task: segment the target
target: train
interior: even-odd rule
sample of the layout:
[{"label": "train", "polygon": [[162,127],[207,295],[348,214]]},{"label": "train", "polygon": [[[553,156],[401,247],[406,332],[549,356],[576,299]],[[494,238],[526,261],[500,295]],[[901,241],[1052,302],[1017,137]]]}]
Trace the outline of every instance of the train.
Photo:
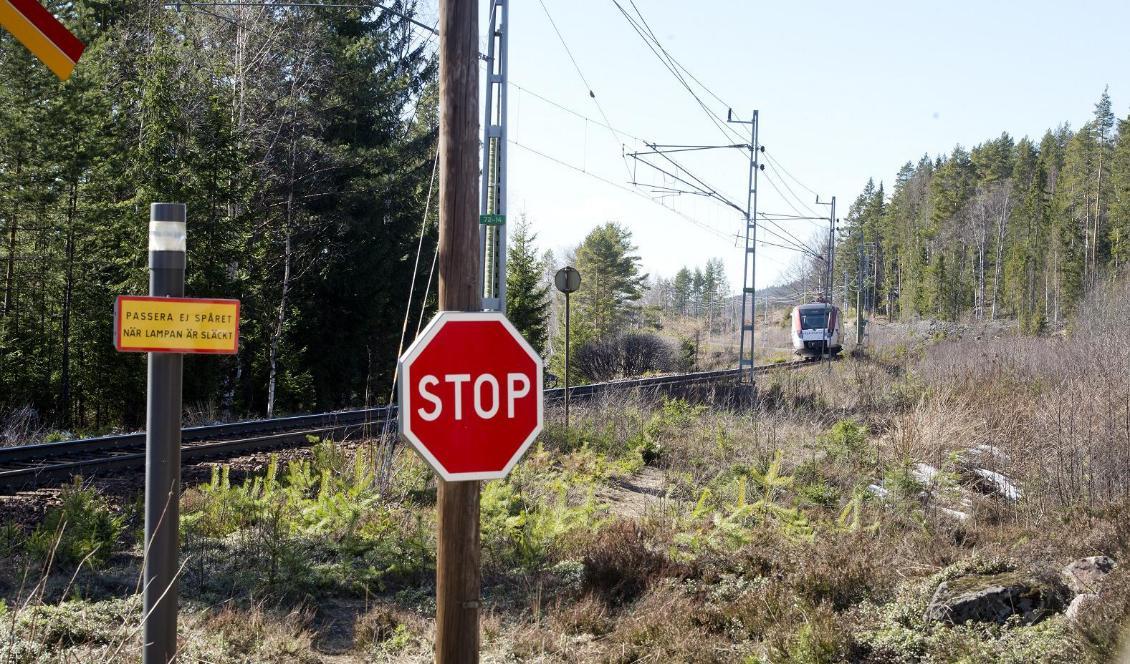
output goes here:
[{"label": "train", "polygon": [[795,354],[807,360],[823,357],[836,357],[841,353],[844,335],[842,316],[839,308],[829,303],[817,302],[796,306],[792,312],[791,338]]}]

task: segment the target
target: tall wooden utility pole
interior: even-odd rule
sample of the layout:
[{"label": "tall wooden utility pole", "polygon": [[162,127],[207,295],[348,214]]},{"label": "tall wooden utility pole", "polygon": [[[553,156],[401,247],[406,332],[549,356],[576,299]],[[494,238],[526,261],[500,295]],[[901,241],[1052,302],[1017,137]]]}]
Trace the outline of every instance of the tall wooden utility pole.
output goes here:
[{"label": "tall wooden utility pole", "polygon": [[[478,207],[479,146],[478,61],[478,0],[439,0],[440,83],[439,134],[440,177],[439,204],[439,304],[440,310],[475,311],[481,310]],[[480,545],[479,514],[480,481],[449,482],[439,479],[438,486],[435,659],[438,664],[477,663],[479,658]]]}]

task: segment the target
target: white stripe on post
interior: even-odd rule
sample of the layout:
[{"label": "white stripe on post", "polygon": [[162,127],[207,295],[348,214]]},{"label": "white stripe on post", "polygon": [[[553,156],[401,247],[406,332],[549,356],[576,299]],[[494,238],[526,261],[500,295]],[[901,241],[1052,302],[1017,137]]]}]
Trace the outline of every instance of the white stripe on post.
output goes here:
[{"label": "white stripe on post", "polygon": [[186,223],[175,221],[150,221],[149,228],[149,251],[173,251],[186,252]]}]

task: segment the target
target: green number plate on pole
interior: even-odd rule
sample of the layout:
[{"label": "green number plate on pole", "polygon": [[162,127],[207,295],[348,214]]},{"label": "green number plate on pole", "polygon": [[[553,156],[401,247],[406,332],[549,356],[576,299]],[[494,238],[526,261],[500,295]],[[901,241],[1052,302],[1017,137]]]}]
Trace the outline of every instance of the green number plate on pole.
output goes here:
[{"label": "green number plate on pole", "polygon": [[485,225],[499,226],[505,224],[505,215],[499,214],[480,214],[480,224]]}]

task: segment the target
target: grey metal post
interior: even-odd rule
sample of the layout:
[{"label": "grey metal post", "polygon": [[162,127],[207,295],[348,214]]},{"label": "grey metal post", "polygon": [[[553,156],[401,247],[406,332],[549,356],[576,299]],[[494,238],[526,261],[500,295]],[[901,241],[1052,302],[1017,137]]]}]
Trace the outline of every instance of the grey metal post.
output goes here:
[{"label": "grey metal post", "polygon": [[864,250],[862,236],[859,247],[859,259],[857,273],[857,286],[856,303],[857,315],[856,319],[857,347],[862,347],[863,327],[862,309],[863,305],[863,281],[864,259]]},{"label": "grey metal post", "polygon": [[[745,245],[743,255],[743,287],[741,295],[742,303],[741,318],[739,322],[739,376],[744,379],[745,375],[742,370],[748,367],[748,382],[753,383],[755,360],[756,274],[757,197],[760,146],[758,142],[758,122],[759,112],[754,109],[751,120],[747,122],[733,119],[732,114],[727,117],[728,122],[751,125],[750,163],[749,182],[747,192]],[[748,360],[746,350],[746,337],[748,331],[749,337]],[[746,321],[747,309],[750,315],[748,325]]]},{"label": "grey metal post", "polygon": [[828,249],[826,264],[826,276],[825,283],[823,287],[824,293],[824,301],[830,305],[834,305],[834,265],[835,243],[835,211],[836,197],[832,195],[830,203],[821,201],[818,194],[815,201],[819,205],[830,205]]},{"label": "grey metal post", "polygon": [[[149,353],[146,440],[145,541],[147,547],[144,563],[143,664],[167,664],[177,655],[177,575],[179,551],[179,516],[182,385],[182,355],[175,353]],[[154,203],[151,207],[149,241],[150,296],[183,297],[186,260],[185,241],[186,205],[172,203]]]},{"label": "grey metal post", "polygon": [[566,439],[569,435],[569,294],[565,292],[565,433]]},{"label": "grey metal post", "polygon": [[827,300],[829,304],[834,304],[834,269],[835,247],[836,240],[835,236],[836,210],[836,196],[831,196],[830,229],[829,257],[828,266],[828,289]]},{"label": "grey metal post", "polygon": [[564,379],[565,411],[565,422],[566,434],[568,434],[569,416],[569,374],[570,352],[570,314],[571,308],[570,295],[579,289],[581,282],[581,274],[570,265],[558,270],[554,277],[554,282],[557,289],[565,295],[565,375]]}]

